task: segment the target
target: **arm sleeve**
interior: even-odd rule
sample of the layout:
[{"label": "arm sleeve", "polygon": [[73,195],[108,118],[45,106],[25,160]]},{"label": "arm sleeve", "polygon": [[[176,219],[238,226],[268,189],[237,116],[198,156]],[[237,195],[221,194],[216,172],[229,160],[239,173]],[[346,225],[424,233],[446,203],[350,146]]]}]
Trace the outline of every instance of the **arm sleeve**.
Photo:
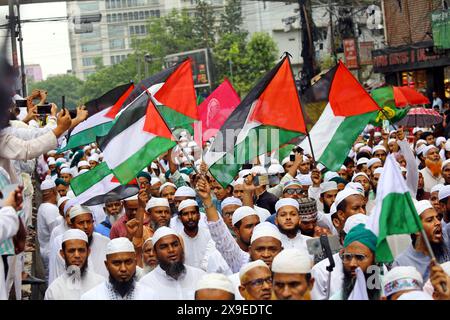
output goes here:
[{"label": "arm sleeve", "polygon": [[294,179],[289,173],[286,173],[282,179],[281,179],[279,184],[274,187],[268,189],[267,191],[279,198],[282,196],[283,186],[285,182],[290,181]]},{"label": "arm sleeve", "polygon": [[397,141],[401,151],[404,156],[407,163],[407,168],[406,179],[407,185],[413,199],[417,198],[416,197],[417,189],[418,185],[419,173],[415,157],[407,141]]},{"label": "arm sleeve", "polygon": [[212,239],[216,242],[216,247],[232,270],[233,273],[239,272],[240,269],[243,264],[249,261],[249,254],[243,251],[236,242],[232,236],[223,220],[219,219],[218,221],[213,222],[209,221],[207,222],[210,232]]},{"label": "arm sleeve", "polygon": [[7,206],[9,207],[4,207],[0,209],[0,242],[8,239],[12,237],[18,232],[19,226],[19,218],[14,208]]},{"label": "arm sleeve", "polygon": [[10,134],[0,134],[0,140],[2,147],[0,150],[0,157],[7,159],[14,160],[30,160],[35,158],[57,146],[57,141],[56,137],[52,131],[50,131],[34,139],[26,141],[16,137]]}]

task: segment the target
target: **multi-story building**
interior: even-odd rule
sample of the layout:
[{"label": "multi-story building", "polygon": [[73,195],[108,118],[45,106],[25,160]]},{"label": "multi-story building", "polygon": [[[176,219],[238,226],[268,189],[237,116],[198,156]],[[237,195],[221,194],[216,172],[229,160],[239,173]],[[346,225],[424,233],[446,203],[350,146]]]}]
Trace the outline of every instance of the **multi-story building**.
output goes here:
[{"label": "multi-story building", "polygon": [[25,70],[26,78],[28,82],[35,82],[42,81],[43,79],[42,69],[40,65],[41,64],[31,64],[29,65],[25,65]]}]

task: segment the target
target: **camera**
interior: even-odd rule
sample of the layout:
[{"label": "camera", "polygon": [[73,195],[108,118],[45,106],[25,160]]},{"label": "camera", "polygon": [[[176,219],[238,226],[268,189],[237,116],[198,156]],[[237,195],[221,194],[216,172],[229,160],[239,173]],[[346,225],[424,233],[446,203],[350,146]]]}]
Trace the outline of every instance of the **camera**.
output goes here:
[{"label": "camera", "polygon": [[51,113],[51,109],[52,105],[50,104],[41,104],[43,105],[38,105],[37,109],[37,113],[40,114],[49,114]]}]

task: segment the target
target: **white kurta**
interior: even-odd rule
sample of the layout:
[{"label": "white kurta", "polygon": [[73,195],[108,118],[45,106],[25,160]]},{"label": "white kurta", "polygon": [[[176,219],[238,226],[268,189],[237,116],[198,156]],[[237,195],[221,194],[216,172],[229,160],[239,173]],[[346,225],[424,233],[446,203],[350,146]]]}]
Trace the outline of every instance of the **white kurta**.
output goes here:
[{"label": "white kurta", "polygon": [[[110,239],[98,233],[94,232],[92,241],[90,245],[90,254],[88,258],[88,265],[91,270],[96,273],[107,278],[109,277],[109,274],[104,263],[106,259],[106,247]],[[60,276],[65,273],[65,262],[60,253],[62,241],[62,234],[61,236],[56,237],[50,248],[49,263],[49,273],[48,284],[50,285],[54,280]]]},{"label": "white kurta", "polygon": [[307,250],[306,240],[311,239],[313,239],[311,237],[304,235],[302,235],[300,231],[299,231],[296,236],[296,237],[291,239],[289,238],[284,234],[280,232],[281,234],[281,240],[283,248],[283,249],[296,248],[294,249],[304,250],[308,251]]},{"label": "white kurta", "polygon": [[39,242],[41,256],[46,267],[48,264],[50,243],[49,243],[52,230],[57,226],[58,222],[57,218],[60,217],[59,211],[56,205],[49,203],[42,203],[39,207],[37,215],[37,234]]},{"label": "white kurta", "polygon": [[437,177],[433,176],[431,172],[428,168],[425,168],[419,171],[422,173],[424,180],[424,191],[429,193],[434,186],[438,184],[442,184],[445,182],[442,176],[440,175]]},{"label": "white kurta", "polygon": [[[170,223],[170,228],[175,230],[177,233],[181,233],[184,228],[184,226],[179,218],[179,216],[177,215],[175,215],[171,218]],[[199,228],[204,228],[208,229],[207,220],[206,214],[204,212],[200,212]]]},{"label": "white kurta", "polygon": [[[329,273],[326,269],[327,266],[329,266],[329,260],[325,259],[315,264],[311,271],[311,274],[314,279],[314,284],[313,288],[311,292],[311,296],[313,300],[325,300],[327,296],[328,288],[328,279]],[[335,266],[331,274],[331,280],[330,285],[331,289],[330,293],[330,297],[341,290],[343,285],[343,279],[344,277],[342,261],[338,252],[332,256],[334,258]]]},{"label": "white kurta", "polygon": [[168,276],[164,270],[159,266],[157,267],[151,272],[142,278],[142,279],[138,282],[156,291],[158,300],[194,300],[195,296],[195,289],[197,283],[205,273],[203,270],[186,265],[186,273],[177,280]]},{"label": "white kurta", "polygon": [[49,245],[49,249],[50,247],[56,237],[60,235],[65,234],[63,233],[71,228],[67,225],[67,224],[62,216],[59,216],[57,220],[58,220],[58,224],[52,231],[50,238]]},{"label": "white kurta", "polygon": [[104,206],[103,204],[99,204],[101,205],[89,206],[87,207],[92,211],[94,218],[94,225],[96,226],[105,220],[106,216],[106,214],[104,210]]},{"label": "white kurta", "polygon": [[[108,282],[104,281],[103,282],[82,295],[80,300],[110,300],[109,291],[106,284]],[[134,300],[156,300],[156,294],[154,290],[142,285],[138,281],[135,285],[134,294]],[[117,299],[120,300],[126,300],[124,299]]]},{"label": "white kurta", "polygon": [[[14,236],[18,232],[19,226],[19,218],[14,208],[7,206],[9,207],[4,207],[0,209],[0,242],[8,239]],[[0,300],[8,300],[8,294],[6,289],[6,285],[3,260],[0,256]]]},{"label": "white kurta", "polygon": [[235,300],[245,300],[240,293],[239,288],[240,284],[240,279],[239,272],[237,273],[235,273],[228,277],[230,280],[232,282],[235,294]]},{"label": "white kurta", "polygon": [[70,278],[67,273],[64,273],[52,282],[52,284],[48,288],[45,294],[44,300],[80,300],[81,295],[105,281],[105,278],[87,269],[85,274],[76,286],[73,285]]}]

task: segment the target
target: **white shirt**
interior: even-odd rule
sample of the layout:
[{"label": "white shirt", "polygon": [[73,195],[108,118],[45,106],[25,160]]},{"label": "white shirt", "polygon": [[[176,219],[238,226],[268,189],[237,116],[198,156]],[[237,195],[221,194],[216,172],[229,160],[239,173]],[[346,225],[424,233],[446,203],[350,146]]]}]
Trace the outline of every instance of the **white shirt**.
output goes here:
[{"label": "white shirt", "polygon": [[[109,277],[109,274],[104,263],[106,259],[106,247],[110,239],[98,233],[94,232],[92,241],[90,245],[90,253],[88,259],[88,265],[91,270],[107,278]],[[64,273],[66,268],[64,259],[61,257],[60,253],[62,241],[62,234],[61,236],[56,237],[50,248],[49,263],[49,274],[48,283],[49,285],[58,277]]]},{"label": "white shirt", "polygon": [[45,294],[44,300],[80,300],[81,295],[85,293],[96,286],[105,281],[105,278],[87,269],[85,274],[78,283],[74,285],[71,280],[71,279],[67,273],[64,273],[56,279],[51,284],[48,288]]},{"label": "white shirt", "polygon": [[[327,296],[328,288],[328,279],[329,273],[326,269],[327,266],[329,266],[329,259],[324,259],[312,267],[311,274],[314,279],[314,285],[311,294],[312,300],[325,300]],[[330,297],[341,290],[342,290],[344,274],[343,269],[342,260],[337,252],[333,257],[335,264],[335,266],[331,274],[330,289]]]},{"label": "white shirt", "polygon": [[237,272],[228,277],[231,282],[232,282],[234,290],[235,298],[235,300],[245,300],[240,293],[239,289],[240,283],[241,285],[240,279],[239,272]]},{"label": "white shirt", "polygon": [[[179,215],[175,215],[171,218],[169,227],[174,230],[179,234],[184,230],[184,226],[179,218]],[[207,222],[207,218],[205,213],[204,212],[200,212],[199,228],[204,228],[208,229]]]},{"label": "white shirt", "polygon": [[153,271],[143,277],[139,282],[141,284],[151,288],[157,293],[157,300],[194,300],[195,296],[195,290],[197,282],[201,279],[202,276],[206,274],[203,270],[186,265],[185,266],[186,270],[185,274],[180,276],[177,280],[167,275],[165,271],[158,265]]},{"label": "white shirt", "polygon": [[[103,281],[102,283],[96,286],[81,296],[80,300],[132,300],[130,299],[125,299],[116,294],[116,299],[111,299],[108,287],[109,282]],[[146,287],[142,285],[138,282],[136,282],[134,292],[134,300],[156,300],[156,294],[154,290],[150,288]]]},{"label": "white shirt", "polygon": [[104,210],[104,204],[99,204],[101,205],[88,206],[88,207],[91,211],[93,213],[94,219],[94,225],[96,226],[98,225],[105,220],[106,216],[106,214]]},{"label": "white shirt", "polygon": [[295,237],[291,239],[292,238],[288,238],[285,234],[281,233],[281,240],[283,248],[284,249],[293,248],[307,251],[307,247],[306,242],[307,239],[311,239],[313,238],[305,235],[302,235],[300,231],[299,231]]},{"label": "white shirt", "polygon": [[60,235],[64,234],[64,232],[70,229],[65,220],[62,216],[57,217],[57,221],[58,225],[52,230],[49,243],[49,247],[50,247],[56,237]]},{"label": "white shirt", "polygon": [[49,254],[49,243],[52,230],[57,226],[58,222],[57,218],[60,217],[59,210],[55,204],[47,203],[42,203],[39,207],[37,214],[37,234],[39,242],[41,255],[44,260],[48,262]]},{"label": "white shirt", "polygon": [[[16,212],[14,208],[7,206],[9,207],[4,207],[0,209],[0,242],[8,239],[14,236],[18,232],[19,226],[19,217]],[[0,300],[7,300],[8,296],[6,288],[6,284],[4,270],[3,260],[0,256]]]},{"label": "white shirt", "polygon": [[445,182],[442,176],[440,175],[437,177],[433,176],[431,172],[428,168],[423,168],[423,169],[419,171],[422,173],[424,180],[424,191],[429,193],[434,186],[438,184],[442,184]]}]

